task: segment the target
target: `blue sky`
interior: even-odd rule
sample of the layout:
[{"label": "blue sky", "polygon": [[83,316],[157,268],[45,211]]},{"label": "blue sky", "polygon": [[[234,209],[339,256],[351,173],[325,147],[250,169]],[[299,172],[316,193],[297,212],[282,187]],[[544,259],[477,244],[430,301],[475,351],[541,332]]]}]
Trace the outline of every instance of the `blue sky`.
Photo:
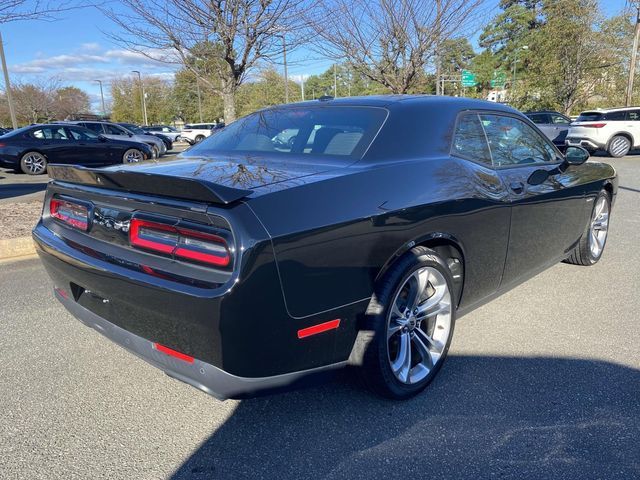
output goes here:
[{"label": "blue sky", "polygon": [[[171,79],[175,67],[157,62],[125,50],[111,42],[103,32],[113,31],[117,28],[95,8],[84,8],[63,13],[58,21],[23,21],[2,25],[1,31],[5,45],[5,51],[12,81],[23,82],[44,82],[55,76],[63,85],[74,85],[88,92],[97,111],[99,100],[99,87],[95,79],[102,79],[105,84],[105,97],[109,98],[109,80],[130,74],[131,70],[139,70],[145,74]],[[302,48],[289,54],[290,67],[288,72],[292,77],[320,73],[331,65],[330,61],[321,59],[314,53]],[[604,12],[608,15],[618,14],[626,4],[625,0],[599,0]]]}]

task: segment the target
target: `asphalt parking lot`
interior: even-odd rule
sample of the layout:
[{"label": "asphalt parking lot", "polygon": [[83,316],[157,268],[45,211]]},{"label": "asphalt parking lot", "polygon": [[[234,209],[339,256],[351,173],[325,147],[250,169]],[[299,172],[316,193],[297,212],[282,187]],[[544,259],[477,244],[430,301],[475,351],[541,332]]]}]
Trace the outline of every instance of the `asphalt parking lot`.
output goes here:
[{"label": "asphalt parking lot", "polygon": [[640,180],[640,155],[618,159],[604,159],[616,167],[621,181],[606,250],[600,263],[591,268],[559,264],[489,304],[459,320],[447,364],[427,391],[410,401],[400,403],[382,400],[361,389],[347,371],[319,386],[258,399],[221,402],[168,377],[74,320],[53,298],[50,283],[37,259],[0,264],[0,478],[218,479],[261,478],[407,478],[640,479]]}]

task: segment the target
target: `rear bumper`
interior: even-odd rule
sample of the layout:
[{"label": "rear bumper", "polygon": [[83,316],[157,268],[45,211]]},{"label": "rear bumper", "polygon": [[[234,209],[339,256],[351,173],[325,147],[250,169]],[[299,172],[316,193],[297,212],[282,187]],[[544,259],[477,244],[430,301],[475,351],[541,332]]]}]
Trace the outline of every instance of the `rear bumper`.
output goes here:
[{"label": "rear bumper", "polygon": [[567,137],[565,141],[565,146],[580,146],[589,150],[605,149],[606,145],[599,142],[593,139],[584,137]]},{"label": "rear bumper", "polygon": [[64,297],[56,289],[55,294],[57,298],[71,314],[87,326],[91,327],[112,341],[128,350],[152,365],[162,370],[167,374],[219,399],[242,398],[264,391],[287,387],[310,375],[324,371],[342,367],[346,362],[339,363],[308,370],[261,378],[251,378],[235,376],[219,368],[205,362],[195,359],[191,362],[178,359],[157,350],[152,342],[115,325],[78,304],[73,299]]}]

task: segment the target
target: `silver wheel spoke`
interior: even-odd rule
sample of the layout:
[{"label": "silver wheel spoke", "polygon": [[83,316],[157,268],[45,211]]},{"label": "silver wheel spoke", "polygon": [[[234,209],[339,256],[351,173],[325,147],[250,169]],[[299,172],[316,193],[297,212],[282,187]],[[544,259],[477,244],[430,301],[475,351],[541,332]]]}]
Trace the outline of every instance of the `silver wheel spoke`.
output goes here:
[{"label": "silver wheel spoke", "polygon": [[395,334],[400,331],[403,327],[403,325],[399,324],[395,323],[397,324],[391,324],[387,330],[387,340],[388,340]]},{"label": "silver wheel spoke", "polygon": [[411,352],[410,337],[408,333],[403,333],[400,337],[400,346],[397,358],[393,363],[392,366],[393,371],[400,380],[406,383],[409,377],[409,373],[411,365]]},{"label": "silver wheel spoke", "polygon": [[434,362],[432,358],[432,354],[427,345],[422,341],[421,337],[417,333],[421,329],[417,329],[412,337],[412,341],[413,341],[416,348],[422,357],[424,366],[430,370],[434,367]]},{"label": "silver wheel spoke", "polygon": [[418,318],[424,318],[429,317],[446,310],[449,306],[441,303],[447,291],[446,285],[436,287],[434,294],[422,304],[417,307],[415,315]]}]

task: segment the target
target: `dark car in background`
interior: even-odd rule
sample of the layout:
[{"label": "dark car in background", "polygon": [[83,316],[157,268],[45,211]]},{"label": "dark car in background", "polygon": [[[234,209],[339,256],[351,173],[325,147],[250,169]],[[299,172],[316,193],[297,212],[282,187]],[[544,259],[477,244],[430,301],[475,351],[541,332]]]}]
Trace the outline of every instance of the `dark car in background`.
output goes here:
[{"label": "dark car in background", "polygon": [[564,150],[565,146],[565,140],[570,127],[571,122],[572,122],[570,118],[556,111],[531,111],[524,114],[532,120],[536,125],[560,150]]},{"label": "dark car in background", "polygon": [[147,130],[147,129],[134,124],[122,122],[116,123],[137,135],[151,135],[156,137],[160,139],[164,144],[167,152],[173,149],[173,141],[167,136],[163,134],[156,132]]},{"label": "dark car in background", "polygon": [[[55,297],[79,320],[171,375],[219,398],[240,397],[293,384],[307,375],[349,365],[355,366],[369,387],[387,397],[402,399],[417,394],[435,377],[446,356],[458,318],[560,261],[591,266],[600,260],[607,238],[609,214],[617,193],[617,175],[610,165],[586,162],[589,153],[580,147],[568,147],[565,156],[521,113],[504,105],[463,98],[428,96],[373,96],[308,102],[268,108],[238,120],[173,160],[103,169],[52,166],[43,215],[33,233],[39,255],[54,284]],[[514,311],[536,307],[516,304]]]},{"label": "dark car in background", "polygon": [[31,175],[46,174],[48,164],[53,163],[71,164],[91,166],[103,166],[121,163],[132,163],[151,158],[152,154],[151,148],[146,144],[125,140],[108,139],[80,126],[67,124],[44,124],[34,125],[11,131],[0,138],[0,164]]}]

